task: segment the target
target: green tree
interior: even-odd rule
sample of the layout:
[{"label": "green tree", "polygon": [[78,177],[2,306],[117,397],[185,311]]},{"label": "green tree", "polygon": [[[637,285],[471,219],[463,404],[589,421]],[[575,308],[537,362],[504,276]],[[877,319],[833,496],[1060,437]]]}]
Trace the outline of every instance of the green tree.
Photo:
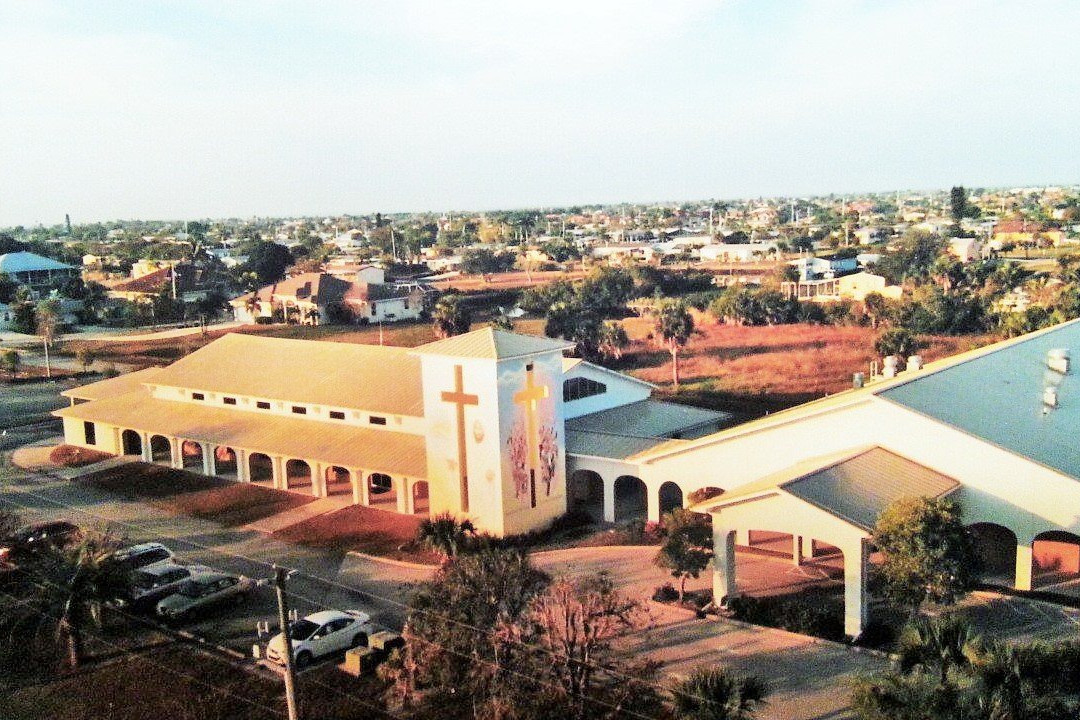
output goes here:
[{"label": "green tree", "polygon": [[874,347],[875,351],[881,356],[897,355],[903,358],[908,357],[916,352],[920,348],[920,343],[910,332],[903,328],[888,328],[875,340]]},{"label": "green tree", "polygon": [[503,312],[500,312],[492,316],[490,324],[493,328],[509,332],[513,332],[515,328],[513,318]]},{"label": "green tree", "polygon": [[679,580],[679,603],[685,598],[685,583],[690,578],[697,578],[708,565],[713,557],[711,526],[706,516],[681,508],[676,508],[664,516],[662,523],[666,533],[664,541],[654,561],[657,566],[669,570],[672,577]]},{"label": "green tree", "polygon": [[937,675],[940,684],[945,684],[952,669],[969,665],[969,655],[978,636],[969,620],[961,615],[951,614],[930,618],[919,618],[905,626],[899,637],[899,666],[902,671],[908,672],[917,667]]},{"label": "green tree", "polygon": [[246,247],[247,261],[237,268],[241,276],[249,271],[256,275],[258,282],[258,286],[266,285],[280,280],[284,277],[286,269],[294,263],[294,258],[286,246],[272,242],[258,241]]},{"label": "green tree", "polygon": [[9,373],[9,377],[12,382],[14,381],[21,363],[21,358],[19,352],[14,349],[4,349],[0,355],[0,366],[2,366],[3,370]]},{"label": "green tree", "polygon": [[950,211],[954,223],[959,224],[963,218],[968,215],[968,203],[967,192],[963,186],[952,186],[950,193]]},{"label": "green tree", "polygon": [[417,539],[427,547],[441,554],[447,559],[456,556],[476,534],[475,526],[467,519],[460,521],[449,513],[445,512],[432,517],[424,519],[420,524],[417,531]]},{"label": "green tree", "polygon": [[671,693],[675,720],[751,720],[766,701],[768,689],[765,683],[755,676],[741,677],[731,674],[719,667],[698,667],[689,676],[674,683]]},{"label": "green tree", "polygon": [[616,361],[620,359],[625,348],[629,346],[630,340],[622,324],[617,321],[608,320],[602,323],[597,339],[597,350],[602,359],[609,361]]},{"label": "green tree", "polygon": [[432,313],[432,317],[436,333],[440,337],[445,338],[468,332],[472,322],[471,313],[458,295],[445,295],[436,302]]},{"label": "green tree", "polygon": [[51,379],[51,364],[50,351],[58,331],[60,320],[60,302],[56,299],[47,299],[38,303],[35,310],[35,332],[42,339],[46,363],[46,376]]},{"label": "green tree", "polygon": [[688,342],[694,331],[694,322],[685,304],[681,302],[668,302],[661,307],[656,320],[656,332],[672,357],[673,384],[677,390],[679,386],[680,377],[679,370],[679,356],[682,349]]},{"label": "green tree", "polygon": [[75,353],[75,357],[77,361],[83,368],[84,372],[88,372],[91,366],[96,359],[96,355],[90,348],[83,346],[77,349]]},{"label": "green tree", "polygon": [[883,510],[875,525],[873,540],[883,557],[879,570],[885,592],[897,604],[908,607],[913,614],[924,601],[950,605],[972,586],[977,561],[969,533],[964,525],[960,505],[951,498],[910,497],[896,500]]}]

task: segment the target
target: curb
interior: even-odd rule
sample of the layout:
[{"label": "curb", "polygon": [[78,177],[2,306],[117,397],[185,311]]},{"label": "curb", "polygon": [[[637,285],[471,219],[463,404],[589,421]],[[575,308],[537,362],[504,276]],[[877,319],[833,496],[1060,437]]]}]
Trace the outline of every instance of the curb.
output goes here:
[{"label": "curb", "polygon": [[[707,614],[705,621],[727,623],[744,629],[769,631],[801,639],[810,643],[830,646],[859,654],[863,654],[894,662],[899,660],[899,655],[889,653],[884,651],[793,632],[780,628],[750,623],[732,618],[725,618]],[[661,608],[668,611],[673,610],[682,614],[688,619],[694,620],[699,619],[694,611],[685,608],[656,601],[650,598],[646,603],[651,607]]]},{"label": "curb", "polygon": [[346,555],[355,558],[389,565],[411,569],[432,571],[437,570],[439,566],[420,563],[416,563],[377,556],[357,551],[347,551]]},{"label": "curb", "polygon": [[657,548],[660,546],[652,545],[599,545],[595,546],[574,547],[535,551],[526,554],[531,558],[540,559],[561,553],[565,554],[587,551],[626,551],[631,549],[650,548]]}]

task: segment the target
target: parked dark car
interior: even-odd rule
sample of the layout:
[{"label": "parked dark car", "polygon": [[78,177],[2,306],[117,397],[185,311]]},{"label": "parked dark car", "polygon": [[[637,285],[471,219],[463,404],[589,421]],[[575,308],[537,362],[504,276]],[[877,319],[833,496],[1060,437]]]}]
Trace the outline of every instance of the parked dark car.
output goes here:
[{"label": "parked dark car", "polygon": [[7,544],[15,554],[21,551],[34,551],[46,547],[62,547],[77,541],[81,536],[81,531],[79,527],[70,522],[61,520],[33,524],[19,530],[8,539]]},{"label": "parked dark car", "polygon": [[158,602],[162,599],[176,592],[180,586],[198,572],[211,571],[208,567],[195,565],[187,566],[168,562],[151,565],[131,572],[128,588],[114,601],[117,607],[134,612],[153,612]]}]

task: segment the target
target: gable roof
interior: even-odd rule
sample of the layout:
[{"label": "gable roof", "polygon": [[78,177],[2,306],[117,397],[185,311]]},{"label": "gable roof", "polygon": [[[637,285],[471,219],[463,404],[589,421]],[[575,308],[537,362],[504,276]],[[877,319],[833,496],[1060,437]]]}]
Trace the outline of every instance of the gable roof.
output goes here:
[{"label": "gable roof", "polygon": [[119,375],[115,377],[102,380],[62,391],[60,394],[65,397],[87,400],[94,400],[112,397],[128,393],[148,383],[152,383],[160,374],[164,368],[158,367],[151,367]]},{"label": "gable roof", "polygon": [[619,379],[643,386],[655,390],[657,386],[652,383],[630,375],[578,358],[563,358],[563,372],[565,374],[578,367],[588,368],[598,372],[614,376]]},{"label": "gable roof", "polygon": [[161,370],[151,384],[280,400],[415,416],[424,415],[419,359],[400,347],[275,338],[237,333],[229,333]]},{"label": "gable roof", "polygon": [[942,497],[961,487],[956,480],[879,446],[870,446],[807,461],[762,479],[739,487],[719,497],[704,501],[697,506],[715,512],[730,504],[773,490],[779,490],[820,509],[862,530],[872,530],[881,512],[893,502],[905,497]]},{"label": "gable roof", "polygon": [[650,399],[646,399],[568,419],[564,422],[567,430],[616,434],[630,437],[663,438],[689,434],[704,426],[714,426],[731,418],[729,413],[708,410],[685,405]]},{"label": "gable roof", "polygon": [[[1080,450],[1076,438],[1080,425],[1080,381],[1074,368],[1067,376],[1048,369],[1046,360],[1049,350],[1069,349],[1074,363],[1080,359],[1080,321],[1071,321],[1046,330],[992,346],[975,356],[932,373],[916,375],[907,381],[885,388],[876,393],[879,397],[915,411],[1071,476],[1080,479]],[[1043,390],[1050,385],[1057,387],[1058,406],[1052,410],[1043,403]]]},{"label": "gable roof", "polygon": [[413,349],[412,354],[427,354],[471,358],[500,360],[572,349],[576,345],[566,341],[521,334],[495,329],[490,326],[426,344]]}]

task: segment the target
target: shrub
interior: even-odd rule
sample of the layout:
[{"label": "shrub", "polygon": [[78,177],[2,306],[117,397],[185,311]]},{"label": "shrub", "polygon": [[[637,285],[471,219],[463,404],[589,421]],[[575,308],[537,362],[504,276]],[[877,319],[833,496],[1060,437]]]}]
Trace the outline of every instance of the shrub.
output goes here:
[{"label": "shrub", "polygon": [[664,584],[655,588],[652,599],[657,602],[668,603],[673,602],[678,599],[679,593],[670,582]]},{"label": "shrub", "polygon": [[843,601],[827,588],[810,588],[796,593],[766,597],[737,596],[728,600],[728,606],[735,618],[749,623],[784,629],[793,632],[838,641],[844,640]]}]

